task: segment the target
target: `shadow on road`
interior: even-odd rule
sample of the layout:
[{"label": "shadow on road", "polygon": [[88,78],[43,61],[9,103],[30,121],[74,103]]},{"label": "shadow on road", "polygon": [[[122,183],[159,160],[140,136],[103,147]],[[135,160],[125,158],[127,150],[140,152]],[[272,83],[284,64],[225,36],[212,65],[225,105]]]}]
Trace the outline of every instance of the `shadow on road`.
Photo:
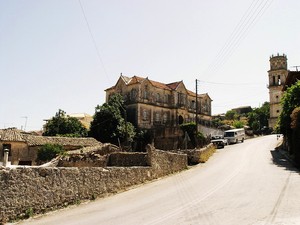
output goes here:
[{"label": "shadow on road", "polygon": [[270,150],[272,157],[273,163],[276,165],[280,167],[284,167],[287,171],[288,170],[299,173],[299,171],[286,156],[277,149],[273,150]]}]

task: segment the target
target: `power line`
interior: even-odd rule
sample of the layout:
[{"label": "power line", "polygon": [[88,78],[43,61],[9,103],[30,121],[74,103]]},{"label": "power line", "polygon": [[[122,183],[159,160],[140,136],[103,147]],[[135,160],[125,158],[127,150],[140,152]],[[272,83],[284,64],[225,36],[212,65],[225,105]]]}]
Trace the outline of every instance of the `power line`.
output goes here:
[{"label": "power line", "polygon": [[90,26],[86,16],[86,14],[84,10],[83,6],[81,2],[81,0],[78,0],[79,2],[80,7],[85,21],[91,38],[95,49],[99,60],[101,65],[102,65],[104,72],[107,78],[110,80],[110,78],[107,73],[104,63],[100,54],[100,52],[96,42]]},{"label": "power line", "polygon": [[[246,36],[248,32],[258,20],[265,12],[270,6],[273,0],[259,1],[261,0],[253,0],[251,4],[248,8],[235,28],[227,40],[224,45],[206,71],[203,71],[206,73],[210,71],[216,71],[223,66],[224,63],[229,59],[231,55],[240,43]],[[260,2],[259,4],[257,3]]]},{"label": "power line", "polygon": [[271,4],[267,5],[267,4],[269,0],[267,0],[262,6],[262,2],[259,6],[261,6],[260,10],[255,14],[252,15],[252,18],[254,15],[254,18],[247,24],[237,38],[233,43],[232,41],[232,46],[228,51],[226,55],[224,55],[223,59],[219,64],[219,65],[216,70],[217,70],[222,67],[225,63],[231,56],[237,48],[247,35],[249,31],[258,21],[261,16],[265,13],[266,9],[270,7]]},{"label": "power line", "polygon": [[261,85],[261,83],[228,83],[216,82],[212,82],[200,80],[197,81],[201,81],[199,82],[203,83],[217,85],[224,85],[233,86],[238,85],[236,86],[247,85]]},{"label": "power line", "polygon": [[234,40],[236,33],[239,33],[240,28],[241,28],[245,21],[250,11],[251,13],[252,9],[252,6],[256,4],[255,1],[257,0],[254,0],[248,8],[244,14],[241,19],[232,32],[219,52],[213,61],[210,65],[208,69],[210,70],[215,64],[214,65],[214,61],[219,61],[223,54],[225,54],[225,53],[229,47],[232,41],[233,40]]}]

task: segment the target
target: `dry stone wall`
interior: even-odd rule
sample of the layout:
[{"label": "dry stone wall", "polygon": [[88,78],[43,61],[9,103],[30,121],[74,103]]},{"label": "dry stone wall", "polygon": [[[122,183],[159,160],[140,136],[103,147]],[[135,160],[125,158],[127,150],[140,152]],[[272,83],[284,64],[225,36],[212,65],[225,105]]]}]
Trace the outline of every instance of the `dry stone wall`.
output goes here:
[{"label": "dry stone wall", "polygon": [[1,204],[0,219],[0,224],[12,220],[19,218],[25,218],[29,212],[36,214],[45,212],[66,206],[67,205],[77,203],[82,200],[91,199],[98,197],[103,197],[126,189],[134,185],[140,184],[187,168],[187,156],[184,154],[176,154],[161,151],[148,147],[148,152],[147,163],[151,166],[141,167],[108,167],[104,168],[98,167],[64,167],[44,168],[24,167],[12,169],[13,168],[0,168],[0,200]]},{"label": "dry stone wall", "polygon": [[200,149],[196,149],[178,150],[174,150],[170,152],[179,153],[187,154],[188,162],[189,165],[194,165],[199,163],[203,163],[207,161],[211,155],[215,152],[216,148],[211,142],[210,144]]}]

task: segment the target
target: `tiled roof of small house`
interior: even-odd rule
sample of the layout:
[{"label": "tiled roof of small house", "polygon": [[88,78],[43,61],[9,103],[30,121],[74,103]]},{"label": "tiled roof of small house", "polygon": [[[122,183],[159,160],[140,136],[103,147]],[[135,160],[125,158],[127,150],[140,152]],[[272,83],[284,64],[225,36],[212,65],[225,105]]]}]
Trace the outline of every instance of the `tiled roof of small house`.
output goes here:
[{"label": "tiled roof of small house", "polygon": [[46,144],[59,144],[65,146],[80,146],[84,147],[91,146],[95,146],[101,144],[96,139],[88,137],[89,138],[81,138],[61,137],[39,136],[26,133],[26,132],[21,131],[14,128],[9,128],[11,129],[4,129],[0,130],[0,141],[20,142],[24,142],[28,144],[30,146],[38,146]]},{"label": "tiled roof of small house", "polygon": [[62,137],[58,137],[40,136],[28,135],[24,135],[24,139],[30,147],[31,146],[38,146],[46,144],[57,144],[65,146],[82,146],[82,147],[99,145],[99,143],[96,139],[92,138],[80,138]]},{"label": "tiled roof of small house", "polygon": [[0,132],[0,140],[3,141],[11,141],[20,142],[24,142],[22,131],[19,130],[15,128],[8,128],[6,129],[1,129]]}]

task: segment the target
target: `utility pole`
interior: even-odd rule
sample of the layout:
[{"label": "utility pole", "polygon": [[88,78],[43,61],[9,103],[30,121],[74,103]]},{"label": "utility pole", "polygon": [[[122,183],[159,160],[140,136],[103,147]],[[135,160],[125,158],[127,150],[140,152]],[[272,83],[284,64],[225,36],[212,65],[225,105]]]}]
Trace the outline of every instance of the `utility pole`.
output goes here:
[{"label": "utility pole", "polygon": [[196,126],[196,135],[198,132],[198,80],[197,79],[195,80],[196,84],[196,108],[195,113],[196,111],[195,115],[196,114],[195,118]]}]

